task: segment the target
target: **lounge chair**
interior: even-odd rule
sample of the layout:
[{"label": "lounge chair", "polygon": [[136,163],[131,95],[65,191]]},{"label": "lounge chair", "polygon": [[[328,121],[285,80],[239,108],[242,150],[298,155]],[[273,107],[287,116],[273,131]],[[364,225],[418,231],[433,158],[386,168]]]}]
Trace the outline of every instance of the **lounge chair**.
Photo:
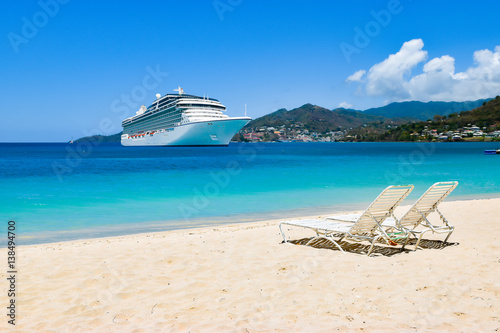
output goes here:
[{"label": "lounge chair", "polygon": [[[396,221],[397,228],[402,227],[412,234],[416,238],[416,234],[420,234],[414,249],[417,248],[424,234],[430,231],[433,233],[442,234],[446,233],[448,234],[443,242],[447,242],[454,230],[454,228],[439,210],[438,206],[458,185],[458,181],[451,181],[447,182],[439,182],[434,184],[419,198],[402,218]],[[433,212],[438,213],[443,225],[434,225],[426,218]],[[392,219],[387,219],[385,223],[388,225],[394,222]],[[424,227],[419,231],[419,227]]]},{"label": "lounge chair", "polygon": [[[419,233],[420,235],[415,246],[417,248],[424,234],[430,231],[434,233],[449,233],[443,242],[448,240],[454,230],[454,228],[446,219],[442,213],[438,210],[438,206],[458,185],[458,181],[450,181],[448,182],[439,182],[434,184],[419,198],[402,218],[398,219],[394,216],[387,218],[382,224],[386,231],[389,232],[403,228],[416,238]],[[347,215],[343,215],[327,217],[328,220],[332,220],[348,222],[353,222],[360,214],[351,214]],[[437,212],[443,222],[443,225],[433,225],[427,218],[432,212]],[[420,225],[424,229],[419,229]]]},{"label": "lounge chair", "polygon": [[297,226],[311,229],[316,232],[316,237],[312,238],[306,245],[308,245],[320,238],[326,239],[330,241],[343,252],[344,251],[338,242],[343,239],[355,241],[367,241],[372,242],[367,254],[371,254],[375,241],[384,240],[391,245],[396,245],[395,240],[408,239],[409,235],[406,230],[400,230],[388,233],[382,226],[383,221],[393,215],[394,210],[408,195],[414,189],[413,185],[388,186],[354,222],[312,219],[283,221],[279,226],[284,242],[287,243],[287,239],[283,229],[283,225]]}]

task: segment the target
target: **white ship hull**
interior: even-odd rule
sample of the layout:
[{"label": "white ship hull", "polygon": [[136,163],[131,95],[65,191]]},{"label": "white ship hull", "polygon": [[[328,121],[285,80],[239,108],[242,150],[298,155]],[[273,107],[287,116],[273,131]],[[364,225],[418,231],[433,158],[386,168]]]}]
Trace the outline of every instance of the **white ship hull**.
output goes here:
[{"label": "white ship hull", "polygon": [[195,122],[178,126],[162,131],[158,131],[153,134],[131,135],[123,134],[120,142],[124,146],[227,146],[236,133],[252,119],[248,117],[239,117],[209,121]]}]

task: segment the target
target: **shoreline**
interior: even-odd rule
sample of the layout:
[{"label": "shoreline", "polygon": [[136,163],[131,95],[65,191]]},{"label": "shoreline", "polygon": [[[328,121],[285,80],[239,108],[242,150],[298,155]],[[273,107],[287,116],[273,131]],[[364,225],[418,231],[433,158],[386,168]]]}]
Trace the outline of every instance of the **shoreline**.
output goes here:
[{"label": "shoreline", "polygon": [[[399,247],[377,250],[373,258],[349,249],[345,254],[332,247],[315,247],[282,243],[277,220],[190,229],[22,246],[17,247],[19,290],[17,298],[19,309],[16,328],[19,332],[58,330],[101,332],[146,331],[200,332],[209,331],[307,331],[330,332],[334,328],[344,331],[386,331],[413,332],[417,330],[455,330],[491,331],[500,328],[500,318],[496,313],[500,303],[500,286],[498,282],[500,263],[499,225],[495,220],[500,214],[500,198],[462,201],[444,201],[439,208],[456,228],[447,245],[442,243],[443,235],[426,235],[425,247],[414,252],[412,245],[402,252]],[[296,228],[290,232],[290,238],[296,240],[314,235],[310,230]],[[397,208],[396,215],[400,216],[409,206]],[[0,298],[3,305],[8,301],[5,291]],[[0,255],[6,256],[7,249],[0,249]],[[6,279],[5,269],[0,277]],[[7,327],[4,319],[0,327]]]},{"label": "shoreline", "polygon": [[[277,220],[296,219],[310,217],[314,218],[319,216],[337,214],[345,214],[354,211],[360,211],[366,208],[370,202],[360,202],[347,205],[307,207],[299,208],[293,211],[283,210],[250,214],[246,214],[206,217],[194,219],[188,224],[183,220],[152,221],[95,227],[86,229],[47,231],[42,233],[32,234],[21,234],[17,237],[22,246],[56,243],[89,239],[95,239],[128,236],[182,230],[193,230],[205,228],[256,223]],[[482,194],[454,196],[446,198],[446,202],[480,200],[484,200],[500,198],[500,193]],[[7,247],[2,243],[0,249]]]}]

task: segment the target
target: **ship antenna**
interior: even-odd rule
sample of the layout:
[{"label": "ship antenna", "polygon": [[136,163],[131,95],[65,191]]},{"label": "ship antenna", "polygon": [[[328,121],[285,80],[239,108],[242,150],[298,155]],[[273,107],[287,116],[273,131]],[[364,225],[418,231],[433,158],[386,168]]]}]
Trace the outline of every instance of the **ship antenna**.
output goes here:
[{"label": "ship antenna", "polygon": [[244,114],[246,118],[247,115],[247,106],[245,103],[245,113]]},{"label": "ship antenna", "polygon": [[180,95],[184,94],[184,92],[183,87],[182,89],[179,85],[178,88],[179,89],[174,89],[175,92],[176,90],[179,94]]}]

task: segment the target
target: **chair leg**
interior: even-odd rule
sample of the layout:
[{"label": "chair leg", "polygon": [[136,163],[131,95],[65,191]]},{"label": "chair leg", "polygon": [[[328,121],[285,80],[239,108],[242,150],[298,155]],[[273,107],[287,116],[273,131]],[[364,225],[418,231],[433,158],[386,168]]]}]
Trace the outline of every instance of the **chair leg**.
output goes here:
[{"label": "chair leg", "polygon": [[331,238],[326,238],[328,239],[336,245],[341,252],[345,253],[345,252],[337,242]]},{"label": "chair leg", "polygon": [[415,246],[414,251],[416,251],[416,249],[417,249],[420,242],[423,236],[427,231],[432,231],[429,229],[427,230],[426,230],[422,232],[421,233],[419,237]]},{"label": "chair leg", "polygon": [[280,222],[279,228],[283,238],[285,244],[286,242],[287,244],[287,241],[284,233],[282,228],[282,224]]},{"label": "chair leg", "polygon": [[380,238],[384,236],[379,236],[377,237],[376,237],[372,240],[371,245],[367,254],[367,256],[370,256],[372,252],[374,245],[374,243]]},{"label": "chair leg", "polygon": [[408,237],[407,236],[404,245],[403,243],[402,250],[406,249],[405,248],[405,247],[407,244],[409,240],[409,234]]},{"label": "chair leg", "polygon": [[449,238],[453,232],[454,231],[454,227],[451,227],[451,230],[448,234],[444,241],[446,243]]},{"label": "chair leg", "polygon": [[333,243],[341,252],[345,253],[345,252],[341,247],[336,241],[329,237],[328,237],[318,236],[320,237],[315,237],[307,242],[305,245],[306,246],[310,245],[312,243],[318,239],[319,238],[325,239]]},{"label": "chair leg", "polygon": [[373,241],[370,246],[369,250],[367,254],[367,256],[371,256],[372,252],[374,247],[375,241]]},{"label": "chair leg", "polygon": [[318,237],[314,237],[308,241],[305,245],[305,246],[309,246],[312,242],[316,241],[318,238],[323,238],[320,236],[316,236]]}]

